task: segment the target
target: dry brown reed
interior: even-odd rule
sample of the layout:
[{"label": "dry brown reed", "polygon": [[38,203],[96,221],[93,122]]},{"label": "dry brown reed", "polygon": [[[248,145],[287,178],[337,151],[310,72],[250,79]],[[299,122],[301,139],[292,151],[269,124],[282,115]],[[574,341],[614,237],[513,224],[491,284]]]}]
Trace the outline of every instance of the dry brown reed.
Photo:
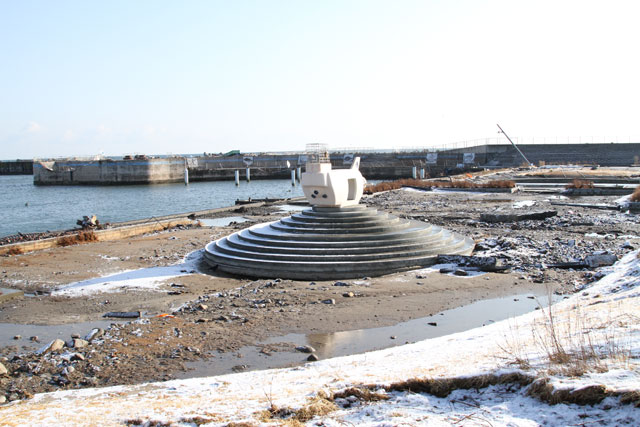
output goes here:
[{"label": "dry brown reed", "polygon": [[388,182],[383,182],[373,185],[366,186],[364,190],[364,194],[373,194],[379,192],[397,189],[404,187],[431,188],[514,188],[517,184],[511,180],[492,180],[485,183],[477,183],[466,180],[444,181],[426,181],[415,179],[402,179]]},{"label": "dry brown reed", "polygon": [[630,199],[631,202],[640,202],[640,185],[636,187]]},{"label": "dry brown reed", "polygon": [[19,255],[24,253],[24,251],[21,247],[15,246],[17,247],[11,247],[7,252],[8,255]]},{"label": "dry brown reed", "polygon": [[81,231],[76,234],[70,235],[65,236],[58,238],[57,242],[58,246],[68,246],[88,242],[97,241],[98,239],[93,231]]},{"label": "dry brown reed", "polygon": [[574,179],[571,183],[566,185],[565,188],[568,189],[590,189],[594,188],[594,184],[593,181],[589,180],[581,179]]}]

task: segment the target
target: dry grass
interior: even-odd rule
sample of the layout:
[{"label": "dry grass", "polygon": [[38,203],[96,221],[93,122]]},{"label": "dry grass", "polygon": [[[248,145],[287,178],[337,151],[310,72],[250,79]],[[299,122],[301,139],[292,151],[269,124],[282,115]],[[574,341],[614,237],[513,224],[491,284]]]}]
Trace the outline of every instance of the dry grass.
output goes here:
[{"label": "dry grass", "polygon": [[17,247],[17,246],[9,249],[7,253],[9,255],[19,255],[24,253],[23,249],[21,247]]},{"label": "dry grass", "polygon": [[579,179],[573,179],[573,181],[565,186],[566,189],[590,189],[594,188],[594,184],[593,181],[589,180]]},{"label": "dry grass", "polygon": [[57,242],[58,246],[68,246],[88,242],[97,241],[98,239],[93,231],[81,231],[76,234],[72,235],[65,236],[58,238]]},{"label": "dry grass", "polygon": [[303,425],[302,423],[306,422],[317,416],[322,416],[330,413],[338,409],[332,398],[328,397],[324,392],[320,392],[314,397],[309,400],[306,405],[298,409],[294,409],[286,407],[280,408],[272,404],[270,408],[258,414],[260,422],[270,422],[276,420],[284,420],[286,425],[294,427]]},{"label": "dry grass", "polygon": [[411,379],[397,383],[393,383],[383,388],[388,392],[395,391],[432,394],[437,397],[447,397],[452,391],[460,389],[479,389],[500,384],[517,384],[521,386],[525,386],[532,383],[534,378],[524,374],[515,372],[500,375],[490,374],[471,377],[442,378],[436,379],[427,378],[425,379]]},{"label": "dry grass", "polygon": [[631,196],[630,201],[633,202],[640,202],[640,185],[636,187],[636,188]]},{"label": "dry grass", "polygon": [[431,188],[514,188],[517,184],[511,180],[492,180],[485,183],[477,183],[465,180],[445,181],[427,181],[415,179],[402,179],[389,182],[382,182],[375,185],[369,185],[365,187],[364,194],[373,194],[379,192],[397,189],[404,187]]},{"label": "dry grass", "polygon": [[333,393],[330,400],[334,401],[339,398],[346,398],[352,396],[356,397],[359,400],[365,402],[372,402],[377,401],[388,400],[389,396],[385,394],[375,392],[368,388],[357,387],[351,387],[339,392]]},{"label": "dry grass", "polygon": [[540,373],[578,377],[588,372],[606,372],[612,364],[616,366],[627,366],[631,357],[630,345],[623,332],[628,326],[640,322],[640,317],[612,307],[605,319],[592,315],[578,304],[570,309],[561,310],[551,306],[545,308],[541,307],[541,317],[534,320],[532,326],[527,326],[524,331],[516,325],[511,326],[509,335],[505,336],[504,343],[500,346],[510,363],[524,370],[532,369],[532,364],[527,355],[528,351],[544,355],[541,366],[538,362],[537,369]]}]

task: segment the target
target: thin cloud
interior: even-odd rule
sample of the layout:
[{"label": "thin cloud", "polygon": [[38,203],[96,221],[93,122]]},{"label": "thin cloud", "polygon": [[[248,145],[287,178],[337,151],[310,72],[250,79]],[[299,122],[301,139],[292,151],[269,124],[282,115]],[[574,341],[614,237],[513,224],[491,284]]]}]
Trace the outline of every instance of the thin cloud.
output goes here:
[{"label": "thin cloud", "polygon": [[35,133],[39,132],[42,128],[41,125],[34,121],[30,121],[30,122],[26,124],[23,130],[26,133]]}]

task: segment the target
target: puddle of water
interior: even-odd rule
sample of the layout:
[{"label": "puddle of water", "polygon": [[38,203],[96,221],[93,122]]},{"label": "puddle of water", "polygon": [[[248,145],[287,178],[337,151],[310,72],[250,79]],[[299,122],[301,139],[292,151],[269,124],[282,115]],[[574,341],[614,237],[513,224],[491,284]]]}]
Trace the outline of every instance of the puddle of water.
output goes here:
[{"label": "puddle of water", "polygon": [[[317,357],[324,359],[362,353],[396,346],[464,331],[533,311],[540,306],[548,306],[548,297],[539,295],[533,300],[530,293],[480,301],[431,316],[400,323],[393,326],[337,332],[326,334],[292,334],[266,339],[262,344],[290,343],[296,346],[308,345],[315,348]],[[285,351],[275,352],[270,355],[261,354],[259,348],[252,346],[245,346],[235,353],[226,353],[214,354],[210,360],[187,363],[189,371],[179,374],[177,378],[190,378],[231,373],[234,367],[246,365],[246,370],[257,370],[288,367],[305,363],[307,355],[296,351],[290,352]],[[563,298],[553,295],[553,303]]]},{"label": "puddle of water", "polygon": [[[0,323],[0,347],[13,346],[18,346],[18,353],[37,350],[54,339],[61,339],[66,341],[71,338],[71,334],[76,333],[83,337],[87,335],[92,329],[97,328],[107,329],[113,323],[117,323],[113,320],[102,320],[100,321],[85,322],[59,325],[30,325],[6,323]],[[29,340],[33,336],[37,336],[40,342],[33,342]],[[16,340],[12,339],[17,335],[21,335],[20,339]]]},{"label": "puddle of water", "polygon": [[239,216],[230,216],[232,217],[214,218],[199,218],[198,221],[204,225],[210,227],[218,227],[227,226],[233,222],[238,223],[247,222],[249,219]]}]

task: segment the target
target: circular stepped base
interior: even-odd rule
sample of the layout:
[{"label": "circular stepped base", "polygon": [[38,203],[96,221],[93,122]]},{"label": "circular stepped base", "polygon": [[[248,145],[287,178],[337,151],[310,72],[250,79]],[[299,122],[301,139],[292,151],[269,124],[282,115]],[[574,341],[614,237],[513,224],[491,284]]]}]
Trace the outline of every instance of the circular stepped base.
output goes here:
[{"label": "circular stepped base", "polygon": [[309,280],[329,280],[377,276],[405,270],[433,265],[437,256],[443,254],[469,255],[475,246],[473,240],[433,225],[422,222],[401,219],[361,205],[342,208],[314,207],[275,222],[256,225],[210,243],[205,247],[205,259],[209,265],[226,272],[246,277]]}]

